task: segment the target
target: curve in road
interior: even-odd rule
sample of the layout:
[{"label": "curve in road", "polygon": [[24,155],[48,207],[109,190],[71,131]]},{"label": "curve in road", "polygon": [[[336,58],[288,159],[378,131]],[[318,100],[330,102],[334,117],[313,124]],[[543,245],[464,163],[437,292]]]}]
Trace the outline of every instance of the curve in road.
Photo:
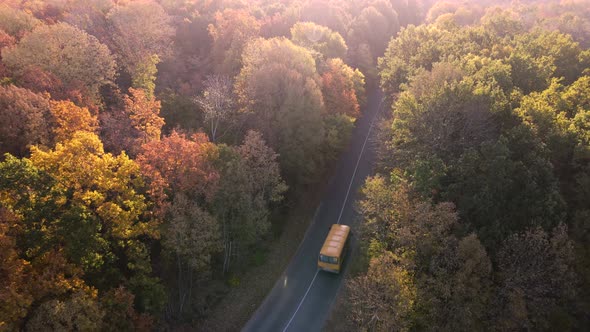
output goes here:
[{"label": "curve in road", "polygon": [[351,144],[341,157],[337,167],[311,223],[295,255],[264,301],[242,330],[246,332],[281,331],[321,331],[342,281],[343,276],[317,270],[317,257],[329,228],[334,222],[350,225],[354,233],[355,225],[355,216],[354,203],[358,190],[371,171],[374,154],[371,137],[373,132],[372,128],[382,105],[382,93],[377,90],[370,94],[363,115],[357,122],[351,138]]}]

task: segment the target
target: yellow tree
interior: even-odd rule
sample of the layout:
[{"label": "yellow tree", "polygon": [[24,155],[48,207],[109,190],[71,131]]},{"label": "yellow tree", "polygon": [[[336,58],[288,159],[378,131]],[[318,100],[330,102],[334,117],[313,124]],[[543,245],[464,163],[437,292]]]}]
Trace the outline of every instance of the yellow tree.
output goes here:
[{"label": "yellow tree", "polygon": [[93,116],[86,107],[79,107],[70,101],[55,101],[51,103],[50,111],[55,123],[53,131],[57,142],[72,138],[75,132],[80,131],[93,132],[97,129],[98,123],[96,116]]},{"label": "yellow tree", "polygon": [[66,258],[83,269],[86,281],[100,290],[107,290],[122,283],[133,292],[136,297],[135,303],[143,310],[156,311],[161,304],[163,291],[156,279],[151,277],[151,268],[146,240],[159,238],[159,221],[153,218],[149,210],[149,204],[142,192],[145,188],[138,164],[123,153],[117,156],[104,152],[102,143],[96,134],[88,132],[75,132],[72,138],[57,144],[54,150],[44,151],[34,147],[32,151],[31,160],[33,167],[49,176],[53,180],[47,200],[51,200],[50,210],[38,208],[40,216],[32,216],[32,222],[39,218],[45,219],[41,232],[45,233],[42,239],[52,246],[63,245]]},{"label": "yellow tree", "polygon": [[161,130],[164,124],[164,119],[159,116],[161,105],[160,101],[158,101],[152,96],[147,95],[145,91],[139,89],[129,88],[129,95],[124,97],[125,107],[125,111],[128,115],[134,128],[139,132],[139,142],[144,143],[154,140],[160,140]]}]

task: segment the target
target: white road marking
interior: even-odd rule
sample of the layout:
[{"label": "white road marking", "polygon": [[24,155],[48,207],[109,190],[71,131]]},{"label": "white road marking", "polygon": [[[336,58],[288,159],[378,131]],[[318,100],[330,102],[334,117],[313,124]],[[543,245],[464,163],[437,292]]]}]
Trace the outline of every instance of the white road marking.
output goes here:
[{"label": "white road marking", "polygon": [[290,325],[290,324],[296,315],[298,311],[303,303],[311,288],[318,274],[319,270],[318,268],[307,290],[299,304],[296,310],[287,324],[283,330],[283,332],[285,332],[288,328]]},{"label": "white road marking", "polygon": [[370,127],[367,134],[360,152],[357,161],[353,174],[351,178],[345,198],[338,218],[337,220],[337,224],[339,224],[344,210],[347,203],[348,198],[351,188],[352,185],[357,172],[358,167],[364,151],[367,142],[374,124],[374,122],[380,112],[382,104],[383,104],[383,100],[382,100],[378,107],[378,111],[377,112],[374,116],[371,122]]},{"label": "white road marking", "polygon": [[[356,175],[357,170],[365,148],[367,142],[374,124],[374,122],[380,112],[383,103],[383,99],[378,106],[377,113],[374,115],[362,147],[349,185],[337,223],[339,224],[351,189],[352,184]],[[297,307],[295,311],[285,327],[284,326],[283,332],[285,332],[289,327],[292,321],[298,312],[315,281],[316,278],[319,272],[319,268],[315,274],[303,297]]]}]

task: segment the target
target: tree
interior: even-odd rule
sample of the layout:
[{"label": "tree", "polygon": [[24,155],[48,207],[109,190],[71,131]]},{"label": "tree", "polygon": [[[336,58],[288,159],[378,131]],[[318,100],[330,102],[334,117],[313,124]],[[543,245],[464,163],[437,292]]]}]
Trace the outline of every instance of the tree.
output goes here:
[{"label": "tree", "polygon": [[378,65],[381,82],[381,86],[387,96],[392,96],[400,91],[400,85],[408,82],[408,78],[412,76],[417,68],[432,69],[432,65],[440,60],[442,46],[449,43],[449,33],[431,25],[428,26],[422,25],[417,27],[411,26],[403,29],[396,38],[392,38],[388,45],[383,57],[379,59]]},{"label": "tree", "polygon": [[346,58],[347,48],[345,41],[339,33],[333,31],[326,27],[310,22],[297,22],[291,29],[291,40],[296,44],[300,46],[305,47],[318,53],[325,59],[332,58],[338,58],[342,59]]},{"label": "tree", "polygon": [[112,30],[110,34],[115,52],[119,57],[119,62],[126,71],[130,74],[136,88],[142,87],[138,82],[153,75],[155,66],[158,62],[159,58],[167,54],[172,41],[174,30],[169,23],[171,19],[161,6],[157,2],[149,1],[130,2],[122,6],[114,6],[108,14],[107,18]]},{"label": "tree", "polygon": [[[15,38],[9,35],[4,31],[0,29],[0,50],[3,48],[14,45],[16,42]],[[2,65],[2,72],[0,72],[0,73],[4,73],[4,65]]]},{"label": "tree", "polygon": [[14,38],[19,39],[23,37],[25,33],[32,31],[36,27],[42,23],[32,15],[30,13],[13,8],[6,4],[2,4],[0,7],[0,30],[2,30]]},{"label": "tree", "polygon": [[563,225],[559,225],[553,231],[551,237],[540,228],[534,228],[507,238],[498,255],[498,260],[501,284],[499,292],[501,304],[498,308],[500,312],[498,320],[502,329],[526,328],[537,329],[548,329],[566,326],[570,325],[572,319],[568,305],[575,294],[575,277],[572,267],[574,257],[572,244],[567,235],[567,228]]},{"label": "tree", "polygon": [[249,41],[259,36],[260,30],[260,22],[253,16],[244,10],[228,9],[215,13],[215,20],[213,24],[210,24],[208,29],[213,41],[212,57],[216,60],[217,72],[227,75],[233,76],[239,73],[243,61],[242,56],[244,48]]},{"label": "tree", "polygon": [[[411,184],[397,173],[392,173],[390,181],[378,175],[367,180],[362,190],[364,197],[360,202],[359,207],[366,225],[362,232],[362,238],[372,260],[367,273],[352,283],[353,287],[361,287],[353,291],[355,303],[354,313],[360,313],[360,321],[365,327],[377,321],[377,330],[406,329],[439,329],[447,331],[481,329],[488,314],[492,291],[492,266],[485,249],[474,233],[463,238],[457,237],[454,232],[460,225],[453,203],[442,202],[435,205],[417,198]],[[411,287],[412,295],[401,309],[397,307],[403,299],[402,295],[388,296],[406,291]],[[381,285],[376,289],[371,289],[370,285]],[[405,282],[400,281],[400,275],[404,277]],[[395,272],[386,275],[391,269]],[[379,275],[373,271],[382,271]]]},{"label": "tree", "polygon": [[492,265],[485,249],[475,234],[471,234],[459,240],[452,237],[442,251],[433,251],[430,260],[430,264],[419,269],[417,275],[417,317],[414,318],[415,326],[426,329],[439,329],[443,331],[474,330],[485,330],[490,308],[493,293],[492,284]]},{"label": "tree", "polygon": [[330,114],[343,114],[356,119],[360,114],[360,109],[356,92],[355,76],[355,72],[340,59],[331,59],[327,61],[328,70],[322,76],[322,88],[326,111]]},{"label": "tree", "polygon": [[406,165],[414,160],[417,152],[423,156],[436,156],[448,162],[461,155],[466,149],[476,147],[483,142],[494,139],[499,135],[500,117],[506,107],[505,97],[497,86],[482,87],[481,83],[462,79],[462,73],[452,64],[439,63],[433,67],[431,72],[422,71],[413,78],[406,92],[401,94],[394,105],[394,117],[391,124],[391,139],[388,154],[394,159],[399,160],[398,165]]},{"label": "tree", "polygon": [[139,89],[129,88],[129,95],[124,96],[125,110],[131,121],[133,128],[137,131],[140,144],[148,142],[152,140],[160,140],[161,130],[164,124],[164,120],[159,116],[161,104],[160,101],[155,100],[154,96],[150,96],[144,91]]},{"label": "tree", "polygon": [[213,256],[221,251],[222,247],[219,223],[195,201],[190,199],[182,193],[177,193],[169,209],[169,219],[165,226],[163,237],[163,245],[171,254],[176,262],[177,277],[174,283],[178,293],[178,299],[170,301],[170,305],[176,302],[178,306],[173,309],[183,314],[185,306],[189,308],[192,298],[193,284],[198,275],[210,272]]},{"label": "tree", "polygon": [[58,102],[51,102],[51,107],[50,111],[55,123],[53,131],[56,142],[64,141],[73,137],[75,133],[79,131],[94,132],[98,126],[97,118],[91,115],[87,108],[77,106],[73,103],[69,101],[60,101]]},{"label": "tree", "polygon": [[[218,130],[221,125],[226,124],[229,128],[236,117],[234,105],[234,99],[232,89],[232,83],[229,77],[225,76],[216,75],[209,76],[205,82],[205,89],[202,96],[196,98],[197,102],[203,111],[205,120],[209,122],[210,139],[214,142],[216,141]],[[219,136],[222,136],[228,131],[226,130]]]},{"label": "tree", "polygon": [[148,98],[154,96],[155,89],[155,85],[157,70],[157,65],[160,61],[160,59],[157,55],[153,55],[149,57],[146,57],[143,61],[138,63],[134,71],[132,79],[132,88],[139,89],[143,90]]},{"label": "tree", "polygon": [[513,232],[522,231],[529,227],[541,227],[549,229],[555,226],[562,220],[564,211],[564,201],[558,189],[558,185],[551,166],[538,140],[525,128],[517,127],[494,143],[484,143],[480,148],[467,151],[460,159],[455,167],[448,172],[451,183],[442,196],[456,203],[462,218],[469,221],[477,231],[483,242],[489,247],[496,247],[500,240]]},{"label": "tree", "polygon": [[266,145],[260,134],[251,131],[246,136],[242,145],[236,148],[221,146],[220,149],[218,163],[220,171],[220,179],[218,189],[212,202],[213,213],[221,225],[224,248],[224,271],[228,270],[231,264],[231,258],[234,254],[241,255],[251,246],[267,234],[270,227],[270,215],[272,205],[281,201],[287,188],[281,177],[276,153]]},{"label": "tree", "polygon": [[112,80],[115,73],[115,63],[107,47],[99,42],[96,38],[79,29],[65,23],[59,23],[51,26],[41,25],[23,38],[16,46],[8,48],[2,50],[2,60],[18,77],[22,77],[30,66],[37,66],[54,75],[69,89],[75,89],[81,84],[88,89],[91,96],[95,97],[100,86]]},{"label": "tree", "polygon": [[[580,64],[579,57],[582,50],[577,42],[574,42],[571,36],[562,34],[558,32],[547,32],[536,31],[516,36],[514,43],[514,54],[525,58],[529,57],[533,59],[534,65],[538,70],[547,74],[545,81],[545,88],[550,82],[550,77],[563,77],[567,84],[574,82],[579,76],[583,69]],[[517,80],[519,73],[515,73],[514,79]],[[533,90],[525,91],[529,92]]]},{"label": "tree", "polygon": [[358,325],[362,329],[382,331],[410,331],[410,319],[416,300],[416,286],[410,272],[404,269],[393,254],[387,252],[377,257],[372,259],[367,273],[353,279],[347,284],[352,308],[352,318]]},{"label": "tree", "polygon": [[50,300],[43,303],[36,309],[31,318],[27,323],[26,327],[28,331],[66,330],[100,331],[102,328],[102,320],[105,313],[100,307],[95,295],[91,296],[82,292],[77,292],[72,295],[72,297],[64,301],[60,300]]},{"label": "tree", "polygon": [[371,6],[365,7],[355,19],[351,22],[348,33],[348,39],[350,44],[358,45],[365,42],[369,45],[371,56],[374,58],[384,53],[388,41],[398,33],[400,26],[397,13],[393,9],[389,1],[382,0],[378,0],[373,2]]},{"label": "tree", "polygon": [[34,299],[30,285],[28,284],[30,276],[30,263],[20,257],[18,249],[16,245],[16,239],[13,233],[15,228],[18,224],[18,218],[2,206],[0,209],[0,259],[2,263],[0,267],[0,327],[10,330],[17,329],[18,322],[25,317]]},{"label": "tree", "polygon": [[263,134],[267,142],[279,153],[282,166],[288,177],[300,183],[309,181],[322,161],[318,153],[324,134],[322,119],[323,103],[314,61],[309,52],[286,39],[275,38],[270,40],[258,39],[248,44],[243,55],[244,66],[235,83],[238,99],[242,112],[250,113],[254,119],[252,126]]},{"label": "tree", "polygon": [[46,124],[50,118],[50,102],[48,97],[44,95],[34,93],[29,90],[17,87],[13,85],[7,86],[0,86],[0,122],[3,124],[0,127],[0,152],[5,153],[10,153],[17,156],[25,156],[28,152],[30,146],[35,145],[45,145],[49,143],[51,139],[50,128]]},{"label": "tree", "polygon": [[[150,276],[151,270],[145,241],[159,237],[158,225],[160,221],[149,213],[149,207],[143,194],[144,186],[138,165],[123,154],[115,157],[104,152],[99,139],[94,133],[76,132],[72,138],[56,145],[55,149],[46,151],[33,147],[31,159],[18,160],[12,156],[0,165],[1,196],[5,205],[23,218],[19,243],[27,258],[41,269],[54,269],[56,282],[42,274],[37,286],[44,290],[36,290],[41,298],[46,294],[58,294],[69,289],[76,289],[85,284],[76,280],[83,270],[85,282],[103,292],[120,283],[127,283],[137,297],[138,306],[143,309],[157,310],[159,284]],[[153,307],[144,306],[148,301]],[[74,285],[68,286],[71,278]]]},{"label": "tree", "polygon": [[327,27],[335,31],[344,36],[346,35],[347,29],[352,19],[350,12],[349,3],[345,1],[333,1],[311,0],[303,3],[301,9],[298,8],[300,12],[300,16],[297,20],[301,22],[312,22],[319,25]]},{"label": "tree", "polygon": [[144,144],[137,158],[137,162],[141,165],[142,174],[150,181],[150,195],[163,216],[168,206],[168,202],[173,199],[175,194],[185,193],[190,199],[202,203],[213,196],[219,176],[211,162],[216,158],[217,150],[204,134],[195,134],[189,137],[174,131],[169,135],[158,141],[152,141]]}]

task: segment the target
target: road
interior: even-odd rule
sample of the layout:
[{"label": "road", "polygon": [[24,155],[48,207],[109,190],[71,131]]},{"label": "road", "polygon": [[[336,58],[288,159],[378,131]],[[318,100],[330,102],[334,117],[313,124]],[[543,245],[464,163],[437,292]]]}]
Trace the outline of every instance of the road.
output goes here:
[{"label": "road", "polygon": [[247,332],[280,331],[321,331],[342,281],[342,276],[317,270],[317,257],[330,225],[337,223],[350,225],[355,232],[355,214],[354,205],[359,189],[370,172],[374,158],[374,151],[371,136],[376,132],[371,128],[382,105],[381,101],[382,95],[380,91],[375,91],[369,95],[364,115],[357,121],[348,150],[343,153],[334,174],[327,187],[323,198],[295,255],[264,301],[242,330]]}]

